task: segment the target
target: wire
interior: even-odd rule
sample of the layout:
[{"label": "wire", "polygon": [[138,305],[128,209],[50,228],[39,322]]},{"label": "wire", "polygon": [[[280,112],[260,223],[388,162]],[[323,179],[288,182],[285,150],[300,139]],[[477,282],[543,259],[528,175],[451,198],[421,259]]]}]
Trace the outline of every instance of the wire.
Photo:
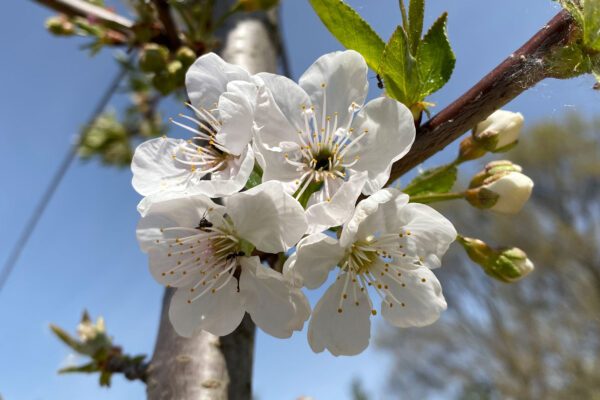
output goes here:
[{"label": "wire", "polygon": [[[8,259],[0,272],[0,293],[16,264],[32,233],[35,229],[48,204],[53,196],[58,186],[64,177],[76,155],[78,147],[80,143],[83,135],[79,134],[71,147],[63,159],[36,206],[18,240],[12,249]],[[115,92],[127,72],[125,67],[120,67],[120,69],[111,82],[98,101],[89,118],[86,126],[90,126],[104,109]]]}]

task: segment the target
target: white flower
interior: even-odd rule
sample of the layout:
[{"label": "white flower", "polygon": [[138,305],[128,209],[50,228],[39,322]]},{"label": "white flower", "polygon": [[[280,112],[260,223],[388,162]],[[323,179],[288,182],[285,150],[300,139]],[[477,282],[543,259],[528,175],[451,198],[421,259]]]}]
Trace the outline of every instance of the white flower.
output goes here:
[{"label": "white flower", "polygon": [[[194,136],[188,140],[174,139],[163,137],[144,142],[136,149],[131,166],[133,177],[132,183],[136,191],[145,196],[161,193],[170,192],[167,196],[159,196],[151,201],[156,201],[188,195],[203,194],[213,198],[232,194],[243,188],[254,166],[254,153],[250,144],[253,134],[253,122],[257,91],[257,87],[249,73],[240,67],[227,63],[212,52],[199,58],[189,69],[186,76],[186,85],[191,104],[186,103],[195,113],[195,117],[179,116],[193,122],[194,128],[174,121],[174,123],[192,132]],[[203,179],[208,173],[212,174],[210,180]]]},{"label": "white flower", "polygon": [[352,355],[360,353],[368,346],[370,334],[370,316],[377,314],[371,296],[375,294],[381,298],[381,314],[392,324],[399,327],[422,326],[433,323],[447,307],[439,282],[430,269],[441,266],[441,258],[456,236],[456,232],[451,223],[435,210],[423,204],[408,203],[409,197],[394,189],[382,189],[358,204],[352,218],[344,225],[339,241],[321,234],[310,235],[299,242],[297,249],[284,266],[284,275],[297,285],[302,284],[311,290],[323,284],[334,267],[339,267],[336,281],[327,290],[314,309],[309,327],[308,340],[313,351],[320,352],[326,348],[334,355]]},{"label": "white flower", "polygon": [[493,212],[502,215],[513,215],[520,211],[529,198],[531,194],[534,183],[529,177],[516,170],[510,171],[499,172],[488,177],[478,186],[466,191],[466,199],[474,206],[479,208],[488,209]]},{"label": "white flower", "polygon": [[265,73],[256,74],[265,84],[259,90],[255,122],[258,131],[255,139],[257,158],[263,169],[263,181],[276,180],[283,183],[287,191],[299,199],[306,190],[310,192],[319,189],[308,198],[307,213],[310,227],[309,233],[316,232],[341,224],[349,218],[360,192],[370,194],[382,188],[389,177],[392,164],[408,152],[415,138],[415,128],[411,112],[403,105],[394,100],[384,97],[373,100],[361,109],[368,91],[367,66],[362,56],[354,51],[333,52],[321,57],[300,77],[299,85],[282,76]]},{"label": "white flower", "polygon": [[201,329],[220,336],[231,333],[239,324],[245,312],[249,313],[253,321],[266,332],[280,338],[289,337],[294,330],[300,330],[310,314],[310,307],[303,293],[286,282],[281,274],[263,265],[257,256],[250,256],[254,247],[265,252],[278,252],[287,250],[299,240],[307,228],[306,219],[301,206],[274,181],[225,198],[223,206],[213,203],[208,197],[201,195],[152,203],[137,227],[137,237],[143,252],[148,252],[150,270],[154,278],[161,284],[178,288],[170,303],[169,316],[175,329],[180,335],[188,337]]},{"label": "white flower", "polygon": [[485,141],[489,140],[492,135],[496,138],[489,143],[494,145],[487,150],[495,152],[502,151],[508,146],[515,144],[518,140],[524,120],[522,114],[503,110],[498,110],[493,113],[485,120],[477,124],[473,134],[476,139],[481,138]]}]

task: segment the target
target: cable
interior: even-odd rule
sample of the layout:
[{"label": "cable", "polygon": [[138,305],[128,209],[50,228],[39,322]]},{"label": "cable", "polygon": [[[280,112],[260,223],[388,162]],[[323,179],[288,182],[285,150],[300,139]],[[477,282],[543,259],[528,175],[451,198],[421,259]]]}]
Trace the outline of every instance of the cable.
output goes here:
[{"label": "cable", "polygon": [[[81,141],[81,136],[79,134],[68,152],[64,157],[58,168],[35,208],[18,240],[12,249],[8,259],[0,272],[0,293],[6,282],[21,254],[44,211],[70,166],[77,153],[77,149]],[[97,103],[85,126],[90,126],[104,109],[126,74],[126,67],[121,67],[119,71],[113,79]]]}]

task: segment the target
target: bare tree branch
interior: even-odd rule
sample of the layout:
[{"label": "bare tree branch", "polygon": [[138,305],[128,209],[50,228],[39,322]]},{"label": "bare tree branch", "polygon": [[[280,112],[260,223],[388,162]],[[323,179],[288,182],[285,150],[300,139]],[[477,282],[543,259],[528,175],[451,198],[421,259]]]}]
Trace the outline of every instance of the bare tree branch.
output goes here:
[{"label": "bare tree branch", "polygon": [[173,21],[169,5],[167,0],[152,0],[155,6],[158,13],[159,18],[164,28],[169,44],[169,48],[176,49],[180,47],[181,43],[174,21]]},{"label": "bare tree branch", "polygon": [[547,77],[542,58],[549,54],[554,48],[567,42],[575,21],[567,12],[561,11],[519,49],[500,64],[469,90],[418,129],[416,139],[409,153],[393,165],[388,185],[392,183],[405,173],[445,147],[492,113],[540,81]]}]

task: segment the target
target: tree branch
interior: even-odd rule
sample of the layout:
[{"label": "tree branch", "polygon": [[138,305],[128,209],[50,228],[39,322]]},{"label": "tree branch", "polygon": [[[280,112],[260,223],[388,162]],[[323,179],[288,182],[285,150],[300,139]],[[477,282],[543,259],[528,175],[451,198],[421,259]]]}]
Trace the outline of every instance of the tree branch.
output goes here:
[{"label": "tree branch", "polygon": [[128,19],[101,7],[99,7],[82,0],[32,0],[52,9],[70,16],[78,16],[86,18],[90,16],[101,21],[111,28],[127,35],[131,35],[131,29],[134,25],[134,22]]},{"label": "tree branch", "polygon": [[110,357],[102,370],[112,373],[123,373],[125,377],[129,380],[140,380],[143,382],[147,382],[148,375],[148,371],[149,363],[141,361],[140,362],[132,363],[127,361],[122,357],[116,356],[118,357]]},{"label": "tree branch", "polygon": [[506,59],[469,90],[418,129],[416,139],[409,153],[393,165],[388,185],[392,183],[405,173],[445,147],[492,113],[540,81],[547,77],[542,58],[549,54],[554,48],[567,42],[575,21],[566,11],[561,11],[518,50]]},{"label": "tree branch", "polygon": [[169,44],[169,48],[173,50],[179,48],[181,44],[177,30],[172,18],[169,5],[167,0],[152,0],[157,10],[159,18],[164,28]]}]

